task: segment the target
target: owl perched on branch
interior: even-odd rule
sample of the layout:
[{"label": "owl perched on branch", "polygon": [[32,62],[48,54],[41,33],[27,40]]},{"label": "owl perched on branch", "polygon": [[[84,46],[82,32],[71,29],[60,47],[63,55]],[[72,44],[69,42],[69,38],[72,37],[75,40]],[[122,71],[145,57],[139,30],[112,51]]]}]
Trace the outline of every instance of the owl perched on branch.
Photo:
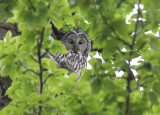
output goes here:
[{"label": "owl perched on branch", "polygon": [[66,54],[61,54],[59,51],[56,56],[54,56],[49,52],[47,53],[48,57],[56,62],[59,68],[65,68],[71,72],[75,72],[77,75],[77,79],[78,81],[81,75],[79,71],[83,68],[87,67],[87,58],[90,54],[91,48],[91,42],[87,34],[82,31],[81,29],[76,29],[78,30],[73,30],[66,33],[65,33],[63,37],[59,39],[66,47],[66,48],[68,51],[68,53]]}]

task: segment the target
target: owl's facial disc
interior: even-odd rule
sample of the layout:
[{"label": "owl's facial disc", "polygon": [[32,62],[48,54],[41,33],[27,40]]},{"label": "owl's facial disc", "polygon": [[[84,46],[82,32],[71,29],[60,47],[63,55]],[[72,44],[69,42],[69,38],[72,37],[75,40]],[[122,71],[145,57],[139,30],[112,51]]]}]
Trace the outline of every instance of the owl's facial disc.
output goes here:
[{"label": "owl's facial disc", "polygon": [[66,39],[66,44],[65,42],[66,47],[69,51],[73,51],[75,53],[83,54],[85,51],[87,47],[87,41],[84,35],[82,34],[81,34],[72,33],[68,35]]}]

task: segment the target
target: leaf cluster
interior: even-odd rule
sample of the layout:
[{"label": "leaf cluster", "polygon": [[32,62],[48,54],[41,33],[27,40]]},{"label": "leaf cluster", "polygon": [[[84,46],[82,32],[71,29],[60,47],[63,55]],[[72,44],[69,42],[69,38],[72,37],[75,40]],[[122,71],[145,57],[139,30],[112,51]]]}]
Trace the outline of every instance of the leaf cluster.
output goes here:
[{"label": "leaf cluster", "polygon": [[[160,74],[159,69],[160,57],[159,59],[160,49],[159,45],[160,43],[159,37],[156,37],[152,34],[146,34],[146,31],[151,30],[155,33],[158,33],[159,21],[159,0],[152,0],[152,3],[148,0],[75,0],[12,0],[12,2],[3,2],[0,6],[0,21],[3,21],[6,16],[6,8],[9,6],[13,9],[8,11],[13,15],[6,21],[13,23],[18,23],[19,30],[22,32],[20,36],[12,37],[11,32],[8,32],[5,37],[4,41],[0,41],[0,72],[1,76],[10,76],[12,80],[12,85],[6,93],[12,100],[9,105],[4,108],[0,111],[0,114],[40,114],[44,115],[49,114],[54,115],[58,114],[63,115],[84,115],[118,115],[122,114],[126,115],[133,114],[149,115],[160,114],[159,107],[160,93],[159,89],[160,85]],[[64,69],[56,67],[56,63],[52,60],[43,57],[42,53],[49,49],[54,56],[58,52],[65,54],[67,51],[65,47],[60,41],[56,40],[51,36],[52,32],[51,28],[50,21],[59,29],[67,31],[79,28],[83,29],[89,36],[93,43],[93,49],[101,49],[102,52],[91,52],[91,56],[93,57],[98,53],[103,59],[92,58],[89,62],[93,68],[89,69],[84,69],[81,71],[83,74],[80,81],[75,82],[76,77],[75,73],[68,74],[68,71]],[[126,17],[133,9],[137,11],[129,20],[130,24],[126,24]],[[131,64],[134,59],[140,57],[139,65]],[[121,77],[117,77],[117,72],[124,72]],[[144,5],[144,9],[140,7]]]}]

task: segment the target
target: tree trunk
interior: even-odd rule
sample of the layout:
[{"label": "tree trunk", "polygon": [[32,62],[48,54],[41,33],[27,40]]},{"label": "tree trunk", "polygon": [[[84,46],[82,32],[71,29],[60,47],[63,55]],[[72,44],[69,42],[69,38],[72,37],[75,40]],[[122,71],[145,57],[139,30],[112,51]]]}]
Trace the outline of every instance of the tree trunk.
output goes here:
[{"label": "tree trunk", "polygon": [[12,82],[10,78],[8,77],[0,77],[0,110],[7,105],[8,105],[11,100],[12,99],[8,98],[7,94],[6,96],[5,94],[7,90],[11,85],[11,81]]}]

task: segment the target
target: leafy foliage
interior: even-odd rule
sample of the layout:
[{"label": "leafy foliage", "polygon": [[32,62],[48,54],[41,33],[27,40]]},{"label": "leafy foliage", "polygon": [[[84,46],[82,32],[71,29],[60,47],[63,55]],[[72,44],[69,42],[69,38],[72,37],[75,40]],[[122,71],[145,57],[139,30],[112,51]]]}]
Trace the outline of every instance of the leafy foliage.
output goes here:
[{"label": "leafy foliage", "polygon": [[[71,115],[123,115],[137,114],[150,115],[160,114],[159,108],[160,104],[159,99],[160,93],[159,89],[160,85],[160,57],[159,59],[160,51],[160,39],[152,34],[145,34],[146,31],[151,30],[157,34],[160,21],[159,5],[160,1],[156,0],[88,0],[26,0],[7,0],[0,5],[1,14],[0,12],[0,21],[2,22],[6,16],[9,22],[18,24],[19,29],[22,33],[20,36],[12,37],[10,30],[6,35],[4,41],[0,41],[0,74],[3,76],[10,76],[12,80],[12,85],[6,93],[12,100],[9,105],[4,108],[0,112],[1,115],[11,114],[28,115],[32,114],[53,115],[57,114],[62,115],[68,114]],[[93,43],[93,49],[102,49],[102,52],[99,53],[103,59],[92,58],[89,62],[92,66],[91,70],[85,69],[82,70],[83,75],[80,81],[75,82],[76,76],[74,73],[68,75],[68,70],[57,68],[56,63],[41,56],[42,52],[48,47],[54,56],[58,52],[67,53],[66,49],[60,41],[54,40],[50,37],[51,33],[50,21],[52,21],[58,29],[62,28],[66,31],[74,29],[81,28],[88,34]],[[133,58],[141,57],[143,60],[137,65],[131,65]],[[126,17],[133,9],[137,12],[128,20],[130,24],[126,24]],[[116,71],[123,71],[122,77],[117,77]],[[134,69],[138,74],[133,74]],[[90,54],[95,55],[95,51]],[[47,71],[43,71],[44,67]]]}]

